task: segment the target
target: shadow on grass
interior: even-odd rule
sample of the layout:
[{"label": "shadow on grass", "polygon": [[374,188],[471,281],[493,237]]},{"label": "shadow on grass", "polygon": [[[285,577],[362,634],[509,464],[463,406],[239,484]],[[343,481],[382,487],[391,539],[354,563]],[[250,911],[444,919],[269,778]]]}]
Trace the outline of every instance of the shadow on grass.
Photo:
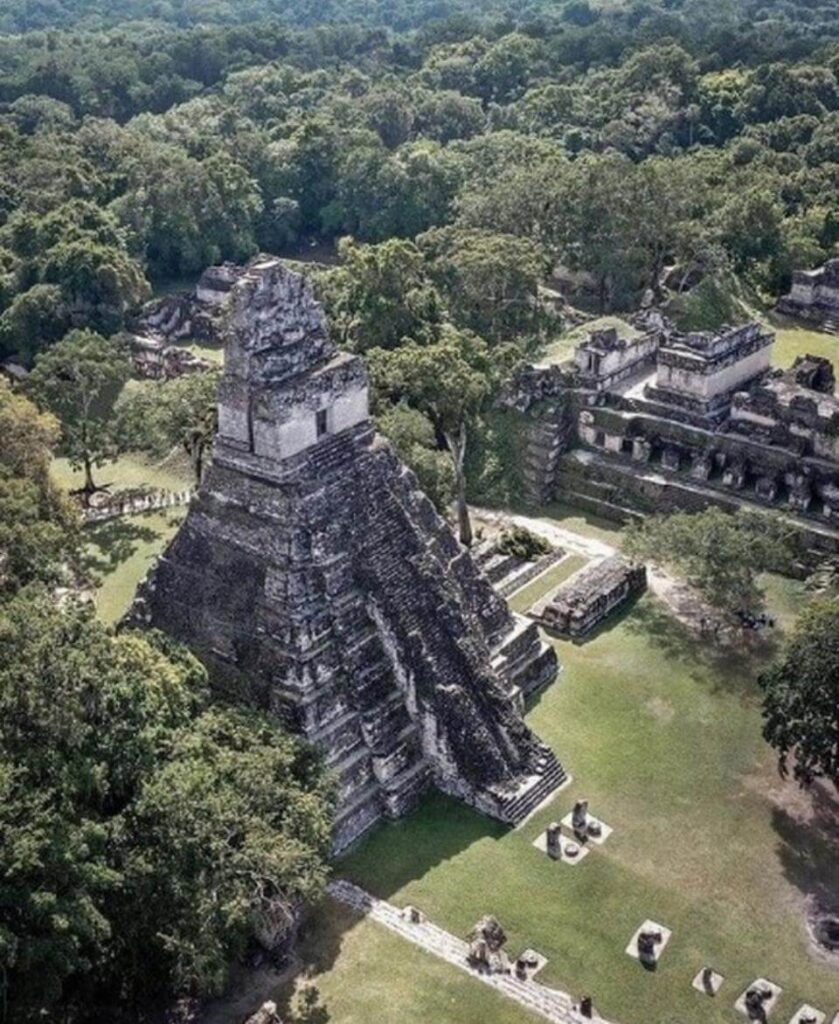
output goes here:
[{"label": "shadow on grass", "polygon": [[363,915],[343,905],[326,898],[303,920],[298,937],[296,954],[300,962],[300,968],[270,995],[277,1002],[280,1019],[288,1024],[327,1024],[332,1019],[328,1007],[324,1003],[319,989],[312,979],[329,970],[338,959],[344,937],[351,929],[363,920]]},{"label": "shadow on grass", "polygon": [[82,565],[83,570],[90,575],[108,574],[127,561],[135,554],[140,544],[153,542],[159,535],[158,531],[133,519],[123,518],[116,518],[88,528],[85,532],[87,546],[83,556]]},{"label": "shadow on grass", "polygon": [[411,882],[423,877],[432,869],[447,862],[480,840],[498,840],[509,832],[510,827],[484,815],[455,799],[433,791],[424,798],[410,815],[396,821],[379,824],[355,847],[342,856],[336,863],[335,874],[353,881],[380,898],[387,899]]},{"label": "shadow on grass", "polygon": [[761,669],[776,654],[779,637],[762,635],[758,640],[744,631],[733,639],[724,639],[713,636],[702,637],[696,635],[673,615],[662,603],[647,596],[639,602],[620,619],[631,634],[642,637],[655,647],[669,660],[677,661],[688,667],[693,681],[702,682],[713,681],[713,692],[723,692],[744,697],[754,697],[756,676]]},{"label": "shadow on grass", "polygon": [[824,909],[839,910],[839,794],[832,792],[824,785],[814,785],[809,791],[811,816],[805,821],[781,807],[772,808],[772,825],[779,839],[778,853],[786,878],[804,895]]},{"label": "shadow on grass", "polygon": [[[333,877],[350,880],[380,899],[392,900],[398,905],[409,900],[394,898],[406,885],[423,877],[432,869],[452,859],[478,841],[499,839],[509,832],[509,826],[489,818],[461,803],[438,792],[432,792],[405,818],[377,825],[354,847],[340,856],[333,865]],[[303,922],[298,947],[302,968],[276,995],[281,1019],[292,1024],[326,1024],[331,1019],[328,1008],[321,1003],[318,988],[309,980],[329,970],[337,960],[345,937],[364,917],[357,912],[326,897]]]}]

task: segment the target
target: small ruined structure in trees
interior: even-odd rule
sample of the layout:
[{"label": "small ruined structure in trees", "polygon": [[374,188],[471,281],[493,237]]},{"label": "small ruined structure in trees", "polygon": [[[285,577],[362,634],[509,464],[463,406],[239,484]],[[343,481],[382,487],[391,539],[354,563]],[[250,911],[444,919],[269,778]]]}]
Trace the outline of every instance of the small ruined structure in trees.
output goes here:
[{"label": "small ruined structure in trees", "polygon": [[219,426],[212,463],[179,532],[139,591],[129,620],[163,629],[190,646],[207,665],[216,686],[232,697],[262,705],[323,749],[340,783],[334,846],[342,849],[382,817],[400,816],[431,783],[505,822],[518,822],[566,778],[556,756],[527,729],[521,715],[523,695],[554,677],[556,653],[540,639],[536,624],[514,616],[478,569],[368,417],[368,374],[361,358],[334,350],[321,309],[303,279],[275,260],[261,260],[239,271],[217,306],[226,359],[219,397]]},{"label": "small ruined structure in trees", "polygon": [[791,291],[779,301],[777,308],[779,312],[818,326],[822,329],[839,335],[839,258],[829,260],[823,267],[810,271],[796,271],[793,275]]},{"label": "small ruined structure in trees", "polygon": [[196,341],[211,345],[222,342],[220,313],[235,283],[241,276],[245,268],[229,263],[207,269],[201,276],[194,290],[190,292],[177,292],[145,303],[140,314],[131,324],[128,336],[135,372],[140,377],[145,379],[166,380],[212,368],[212,363],[178,344],[187,341]]}]

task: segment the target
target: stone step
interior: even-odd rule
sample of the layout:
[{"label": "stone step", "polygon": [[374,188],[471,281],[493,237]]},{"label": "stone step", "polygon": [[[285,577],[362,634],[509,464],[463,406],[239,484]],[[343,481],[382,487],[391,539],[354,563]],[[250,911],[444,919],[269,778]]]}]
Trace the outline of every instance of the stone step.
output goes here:
[{"label": "stone step", "polygon": [[515,825],[520,822],[552,792],[568,779],[566,771],[557,759],[553,757],[553,763],[535,784],[530,787],[527,792],[515,798],[508,803],[504,805],[503,812],[506,820]]}]

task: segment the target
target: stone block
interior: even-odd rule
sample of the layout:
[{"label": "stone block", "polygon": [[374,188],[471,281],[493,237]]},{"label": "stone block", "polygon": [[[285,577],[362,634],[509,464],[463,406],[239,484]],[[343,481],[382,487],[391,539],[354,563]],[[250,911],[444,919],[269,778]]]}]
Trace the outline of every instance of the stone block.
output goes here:
[{"label": "stone block", "polygon": [[789,1024],[824,1024],[826,1017],[825,1013],[806,1003],[800,1006],[790,1020]]},{"label": "stone block", "polygon": [[[594,834],[589,830],[586,834],[588,843],[592,843],[596,845],[603,845],[609,837],[613,833],[613,829],[601,820],[589,815],[587,824],[590,826],[596,822],[600,827],[600,834]],[[561,823],[567,830],[573,833],[573,810],[564,816]]]},{"label": "stone block", "polygon": [[516,976],[523,980],[530,980],[536,976],[548,962],[548,958],[531,948],[527,948],[514,960],[514,972]]}]

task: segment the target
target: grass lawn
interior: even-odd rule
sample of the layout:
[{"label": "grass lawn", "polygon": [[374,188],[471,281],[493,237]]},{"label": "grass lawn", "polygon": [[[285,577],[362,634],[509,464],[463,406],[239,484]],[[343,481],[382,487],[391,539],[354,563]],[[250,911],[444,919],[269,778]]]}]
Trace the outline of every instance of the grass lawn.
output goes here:
[{"label": "grass lawn", "polygon": [[573,554],[566,557],[516,592],[512,594],[509,600],[510,607],[516,612],[525,613],[540,599],[584,566],[587,561],[583,556]]},{"label": "grass lawn", "polygon": [[[541,978],[577,994],[591,993],[601,1014],[623,1023],[736,1021],[732,1003],[749,982],[764,974],[785,989],[774,1018],[785,1023],[804,1000],[832,1014],[839,1010],[839,973],[810,957],[802,916],[803,897],[818,890],[839,893],[839,858],[818,827],[797,817],[804,800],[774,772],[774,759],[761,740],[754,671],[759,659],[745,650],[716,652],[693,639],[648,595],[586,645],[555,641],[565,672],[534,702],[527,721],[559,753],[576,781],[518,831],[510,831],[450,799],[434,794],[408,819],[381,827],[337,866],[336,872],[399,904],[415,903],[448,929],[463,936],[483,913],[496,913],[509,935],[512,953],[531,944],[550,958]],[[308,931],[313,977],[334,1020],[454,1022],[469,1020],[475,985],[447,967],[447,986],[457,986],[457,1004],[440,1003],[444,989],[428,992],[430,967],[414,948],[389,935],[378,939],[367,926],[347,926],[345,911],[327,904]],[[553,864],[531,844],[549,822],[562,816],[579,796],[589,798],[594,812],[616,829],[614,835],[577,867]],[[632,932],[648,916],[675,931],[656,973],[648,973],[623,952]],[[772,580],[769,587],[770,605],[781,623],[788,621],[803,598],[799,584]],[[725,987],[713,1001],[691,990],[691,979],[706,963],[726,975]],[[489,1006],[482,1010],[482,1021],[530,1020],[522,1008]],[[354,965],[372,960],[378,969],[358,968],[363,985],[348,982]],[[388,951],[377,960],[378,942]]]},{"label": "grass lawn", "polygon": [[[154,560],[174,535],[185,513],[185,508],[173,508],[123,517],[85,527],[85,567],[96,584],[95,602],[99,616],[107,623],[115,623],[124,613],[130,604],[137,586]],[[186,457],[171,457],[158,464],[134,452],[121,457],[115,462],[100,467],[95,473],[96,483],[110,485],[112,491],[142,487],[180,491],[192,485],[192,470]],[[72,469],[66,459],[55,459],[50,470],[59,486],[70,490],[82,486],[83,474]]]},{"label": "grass lawn", "polygon": [[788,321],[779,321],[771,325],[776,334],[776,340],[772,350],[772,365],[785,369],[793,363],[797,355],[808,354],[826,357],[832,360],[835,370],[839,374],[839,337],[825,333],[790,325]]},{"label": "grass lawn", "polygon": [[[155,462],[138,453],[130,453],[120,457],[116,462],[104,464],[94,471],[94,477],[98,485],[109,485],[115,491],[143,486],[178,491],[193,485],[193,475],[187,457],[172,456],[161,462]],[[52,474],[57,484],[67,490],[81,487],[83,483],[83,471],[73,470],[66,459],[60,458],[52,462]]]},{"label": "grass lawn", "polygon": [[204,359],[218,367],[222,367],[224,362],[224,348],[220,345],[216,345],[198,341],[185,340],[184,342],[178,343],[178,347],[185,348],[194,354]]},{"label": "grass lawn", "polygon": [[[362,920],[350,909],[325,903],[304,928],[299,953],[308,967],[292,987],[285,986],[272,995],[281,1007],[282,1019],[289,1024],[426,1024],[442,1024],[449,1021],[459,1024],[530,1024],[539,1020],[511,1001],[430,954],[411,945],[375,923]],[[223,1024],[231,1018],[226,1015],[209,1016],[205,1024]]]},{"label": "grass lawn", "polygon": [[137,586],[145,576],[151,564],[174,535],[186,511],[180,507],[156,512],[149,512],[119,518],[88,526],[85,530],[85,567],[99,583],[95,597],[97,611],[101,619],[109,624],[118,620],[129,607]]}]

